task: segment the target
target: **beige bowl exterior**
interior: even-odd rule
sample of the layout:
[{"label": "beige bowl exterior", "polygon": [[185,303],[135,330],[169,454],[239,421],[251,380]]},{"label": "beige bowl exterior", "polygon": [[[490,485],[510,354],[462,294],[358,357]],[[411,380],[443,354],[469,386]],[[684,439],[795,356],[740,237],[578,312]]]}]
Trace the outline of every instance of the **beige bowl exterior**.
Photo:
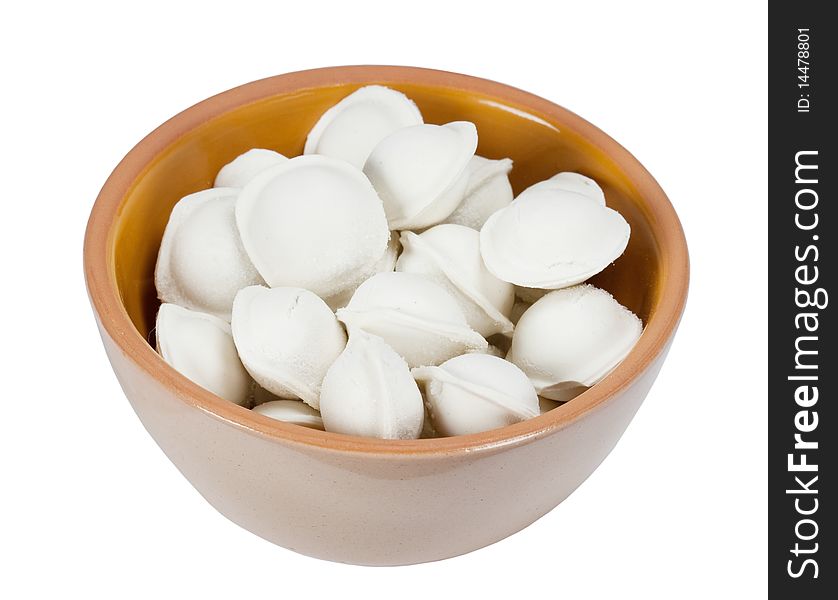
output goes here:
[{"label": "beige bowl exterior", "polygon": [[[104,187],[92,212],[85,241],[85,272],[91,301],[107,354],[124,391],[146,429],[181,472],[214,507],[233,522],[274,543],[316,558],[363,565],[401,565],[442,559],[483,547],[522,529],[555,507],[589,476],[614,447],[647,394],[663,362],[685,305],[688,277],[687,247],[676,214],[656,182],[628,152],[587,122],[550,102],[500,84],[445,72],[399,67],[342,67],[289,74],[249,84],[210,99],[178,115],[147,137],[122,161]],[[160,359],[147,341],[156,304],[148,286],[154,256],[170,206],[182,195],[208,185],[220,165],[251,146],[271,147],[292,155],[300,151],[305,133],[324,108],[352,89],[372,81],[403,89],[417,100],[428,121],[441,122],[457,115],[480,122],[482,110],[503,112],[484,117],[497,126],[481,149],[487,154],[519,128],[532,141],[530,126],[553,128],[567,146],[557,160],[532,158],[510,141],[511,156],[523,165],[515,190],[557,171],[556,165],[589,173],[605,181],[606,194],[629,219],[638,240],[598,283],[643,317],[647,329],[628,358],[601,383],[572,401],[537,418],[495,431],[444,439],[389,442],[326,433],[275,421],[220,399],[181,376]],[[259,137],[266,113],[294,121],[282,129],[286,138],[271,145]],[[244,133],[234,142],[220,140],[231,128]]]}]

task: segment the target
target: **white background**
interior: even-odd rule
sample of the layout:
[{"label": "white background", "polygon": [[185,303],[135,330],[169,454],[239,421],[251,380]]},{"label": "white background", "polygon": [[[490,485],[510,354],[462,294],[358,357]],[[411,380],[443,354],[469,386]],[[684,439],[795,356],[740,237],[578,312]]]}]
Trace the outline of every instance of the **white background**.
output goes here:
[{"label": "white background", "polygon": [[[0,436],[3,492],[0,496],[0,597],[164,597],[259,598],[273,596],[395,598],[461,597],[662,598],[759,598],[766,594],[766,289],[767,19],[763,2],[706,2],[693,8],[675,2],[412,2],[231,2],[146,2],[134,4],[24,3],[3,10],[0,150],[3,168],[3,385]],[[686,314],[667,363],[641,410],[612,455],[573,496],[536,524],[504,541],[459,558],[413,567],[373,569],[326,563],[275,547],[228,522],[208,506],[168,461],[140,425],[120,390],[101,347],[83,285],[81,250],[86,217],[100,187],[120,158],[145,134],[177,112],[210,95],[257,78],[310,67],[365,63],[420,65],[468,73],[512,84],[562,104],[601,127],[635,154],[659,180],[681,216],[691,249],[692,283]]]}]

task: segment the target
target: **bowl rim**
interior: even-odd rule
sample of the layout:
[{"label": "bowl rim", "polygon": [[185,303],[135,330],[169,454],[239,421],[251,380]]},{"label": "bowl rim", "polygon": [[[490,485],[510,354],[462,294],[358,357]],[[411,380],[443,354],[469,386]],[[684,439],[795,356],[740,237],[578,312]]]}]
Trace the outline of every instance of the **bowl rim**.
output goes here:
[{"label": "bowl rim", "polygon": [[[474,76],[420,67],[372,65],[328,67],[292,72],[254,81],[217,94],[184,110],[153,130],[126,154],[107,179],[92,208],[85,235],[83,258],[88,295],[101,329],[134,365],[161,383],[182,402],[238,429],[280,442],[335,451],[374,454],[382,457],[429,456],[490,452],[530,442],[564,428],[600,408],[641,377],[668,346],[683,313],[689,285],[689,258],[684,232],[676,212],[658,183],[633,155],[597,127],[563,107],[518,88]],[[469,435],[417,440],[381,440],[320,431],[272,419],[218,397],[177,372],[160,357],[136,329],[122,303],[116,281],[114,258],[115,225],[123,199],[151,161],[182,135],[217,116],[276,95],[338,85],[415,84],[459,90],[496,98],[506,107],[515,107],[550,123],[557,121],[598,148],[617,164],[647,202],[655,234],[662,250],[664,283],[658,306],[632,351],[606,378],[573,400],[539,416],[509,426]]]}]

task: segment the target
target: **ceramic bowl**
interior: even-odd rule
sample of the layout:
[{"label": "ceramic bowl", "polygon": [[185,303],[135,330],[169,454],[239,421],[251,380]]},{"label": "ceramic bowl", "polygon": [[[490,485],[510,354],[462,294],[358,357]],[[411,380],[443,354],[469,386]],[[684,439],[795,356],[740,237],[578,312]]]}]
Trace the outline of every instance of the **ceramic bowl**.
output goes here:
[{"label": "ceramic bowl", "polygon": [[[411,564],[451,557],[493,543],[531,524],[571,494],[596,468],[616,444],[648,392],[662,364],[684,308],[688,284],[688,253],[679,219],[658,183],[630,153],[590,123],[549,101],[506,85],[459,74],[417,68],[365,66],[329,68],[286,74],[250,83],[207,99],[165,122],[128,153],[106,182],[91,212],[84,245],[84,268],[90,298],[106,352],[126,395],[147,430],[174,464],[209,503],[233,522],[281,546],[322,559],[365,565]],[[251,147],[271,148],[291,157],[301,153],[307,132],[325,110],[358,87],[373,82],[403,91],[417,103],[428,123],[471,120],[480,131],[479,155],[515,159],[511,179],[515,192],[560,170],[579,171],[599,181],[610,205],[622,213],[632,226],[631,240],[625,254],[593,281],[641,317],[646,327],[640,341],[622,364],[600,383],[573,400],[532,420],[479,434],[431,440],[385,441],[327,433],[276,421],[220,399],[174,371],[154,352],[153,325],[157,305],[152,271],[170,209],[182,196],[211,186],[218,168]]]}]

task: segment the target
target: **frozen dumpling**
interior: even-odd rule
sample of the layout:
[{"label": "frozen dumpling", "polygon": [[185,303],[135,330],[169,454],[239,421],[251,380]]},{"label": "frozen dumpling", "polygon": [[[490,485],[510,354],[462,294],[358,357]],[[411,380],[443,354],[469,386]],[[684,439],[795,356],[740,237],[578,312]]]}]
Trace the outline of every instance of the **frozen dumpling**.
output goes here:
[{"label": "frozen dumpling", "polygon": [[[381,258],[375,266],[373,274],[377,273],[392,272],[395,268],[402,247],[400,241],[398,232],[392,231],[390,237],[387,247]],[[359,281],[335,295],[324,299],[328,306],[334,310],[345,307],[348,303],[357,288],[364,281]]]},{"label": "frozen dumpling", "polygon": [[486,267],[499,278],[517,285],[531,288],[556,289],[578,284],[603,270],[623,253],[628,243],[630,232],[630,226],[618,212],[592,201],[589,197],[565,190],[539,189],[521,195],[512,204],[490,216],[480,233],[481,251]]},{"label": "frozen dumpling", "polygon": [[596,181],[590,178],[575,172],[560,172],[548,179],[534,184],[527,188],[519,194],[518,198],[525,197],[525,194],[537,190],[562,190],[574,192],[587,197],[591,199],[601,206],[606,206],[605,196],[603,191]]},{"label": "frozen dumpling", "polygon": [[475,154],[467,165],[468,179],[463,199],[458,207],[442,222],[462,225],[479,230],[491,214],[509,205],[513,199],[513,192],[508,175],[512,168],[513,163],[511,159],[492,160]]},{"label": "frozen dumpling", "polygon": [[409,366],[436,365],[454,356],[472,351],[486,352],[488,344],[482,336],[470,328],[456,300],[442,287],[425,277],[407,273],[393,272],[374,275],[358,288],[347,306],[337,311],[337,317],[349,327],[359,328],[369,333],[379,336],[407,361]]},{"label": "frozen dumpling", "polygon": [[330,367],[324,379],[321,394],[320,408],[326,431],[384,439],[417,439],[423,430],[424,409],[421,395],[405,361],[379,337],[351,327],[349,341],[344,351]]},{"label": "frozen dumpling", "polygon": [[270,150],[257,148],[246,151],[220,169],[214,183],[214,187],[226,187],[241,188],[257,175],[271,167],[284,163],[288,158],[277,152]]},{"label": "frozen dumpling", "polygon": [[631,350],[641,335],[643,326],[639,318],[619,303],[607,292],[590,285],[581,285],[551,292],[532,305],[521,317],[516,327],[507,359],[517,365],[529,376],[539,395],[564,402],[600,381],[620,363]]},{"label": "frozen dumpling", "polygon": [[414,102],[398,91],[383,86],[371,85],[358,89],[325,112],[310,131],[305,143],[304,154],[321,154],[344,160],[360,169],[363,167],[371,151],[381,140],[398,129],[423,123],[422,115]]},{"label": "frozen dumpling", "polygon": [[330,308],[316,295],[305,289],[288,287],[266,288],[259,285],[242,289],[237,295],[233,307],[232,334],[242,362],[255,381],[268,391],[280,398],[289,399],[299,398],[317,410],[319,406],[320,386],[328,368],[346,346],[346,334]]},{"label": "frozen dumpling", "polygon": [[191,310],[165,302],[160,307],[157,317],[155,332],[158,352],[166,362],[183,375],[218,396],[239,405],[246,405],[249,400],[252,381],[237,355],[229,323],[212,315]]},{"label": "frozen dumpling", "polygon": [[413,376],[424,385],[426,400],[434,428],[438,433],[448,436],[476,433],[512,424],[539,415],[539,401],[534,389],[526,375],[516,366],[500,358],[487,354],[467,354],[450,359],[438,367],[424,367],[413,369]]},{"label": "frozen dumpling", "polygon": [[407,231],[401,233],[402,252],[395,267],[397,271],[423,275],[435,281],[447,289],[458,302],[470,327],[485,337],[498,333],[512,333],[513,325],[508,317],[514,302],[514,285],[496,278],[486,267],[481,257],[479,233],[475,230],[461,225],[451,224],[440,224],[418,234]]},{"label": "frozen dumpling", "polygon": [[442,126],[426,124],[400,129],[385,138],[375,147],[364,165],[364,171],[381,198],[390,228],[396,230],[425,228],[441,222],[453,212],[462,201],[468,181],[467,166],[477,147],[477,132],[474,124],[467,122],[453,122]]},{"label": "frozen dumpling", "polygon": [[235,219],[235,208],[239,190],[231,188],[213,188],[188,195],[181,199],[172,210],[162,240],[155,271],[155,283],[159,299],[163,302],[176,304],[190,309],[212,314],[229,322],[234,298],[239,289],[251,285],[262,284],[263,280],[249,258],[241,242]]},{"label": "frozen dumpling", "polygon": [[293,158],[260,174],[242,189],[236,208],[236,218],[243,245],[257,270],[271,287],[288,286],[305,288],[324,298],[334,296],[359,283],[372,274],[385,252],[390,235],[380,199],[363,173],[345,162],[334,158],[314,155]]}]

